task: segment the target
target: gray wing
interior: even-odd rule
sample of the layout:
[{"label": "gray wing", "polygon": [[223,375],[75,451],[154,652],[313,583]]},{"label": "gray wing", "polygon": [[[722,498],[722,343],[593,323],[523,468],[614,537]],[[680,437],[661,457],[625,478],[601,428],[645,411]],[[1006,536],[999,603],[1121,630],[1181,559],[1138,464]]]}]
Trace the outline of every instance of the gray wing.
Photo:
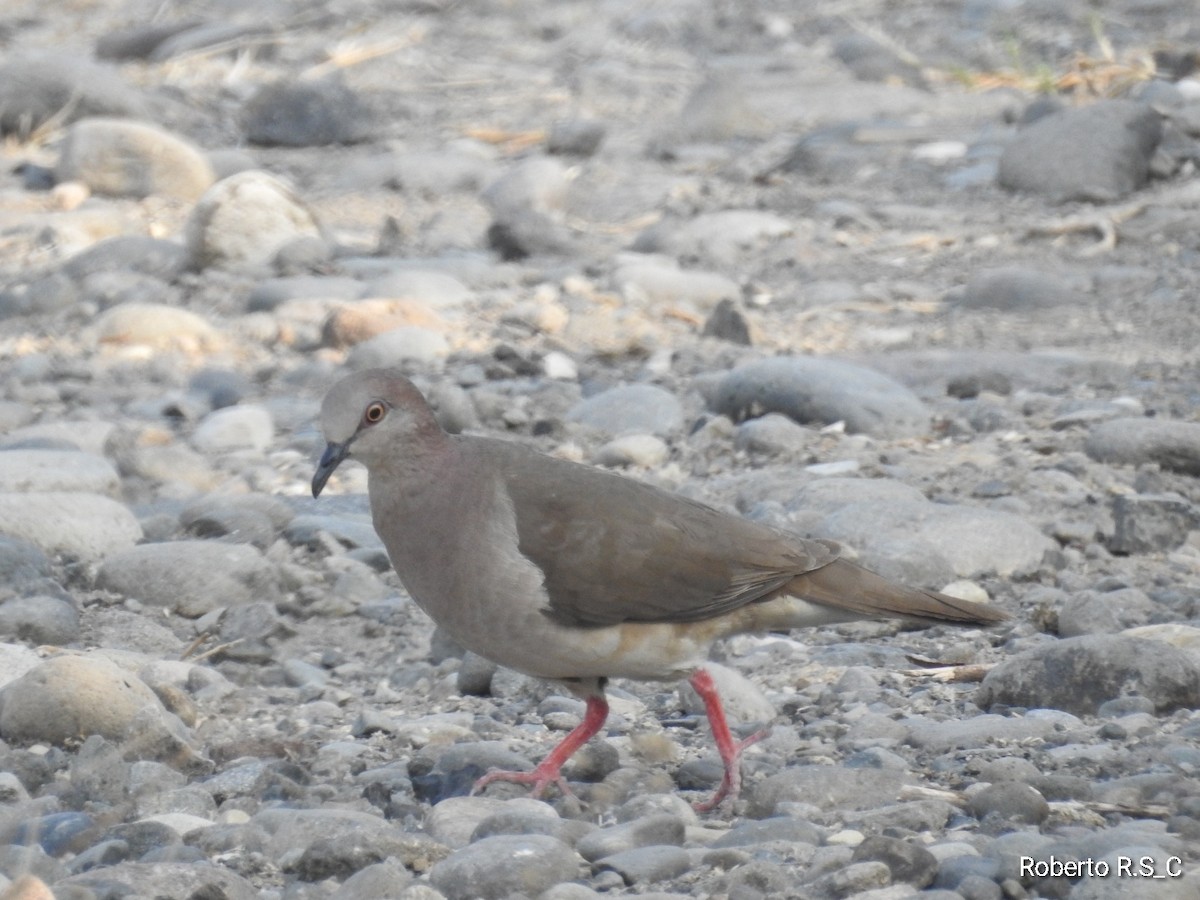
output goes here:
[{"label": "gray wing", "polygon": [[546,614],[560,623],[578,626],[602,626],[628,622],[687,622],[707,619],[770,596],[797,576],[825,566],[838,557],[837,544],[802,539],[612,473],[549,457],[510,442],[488,440],[487,453],[497,462],[516,514],[520,551],[543,571],[549,604]]}]

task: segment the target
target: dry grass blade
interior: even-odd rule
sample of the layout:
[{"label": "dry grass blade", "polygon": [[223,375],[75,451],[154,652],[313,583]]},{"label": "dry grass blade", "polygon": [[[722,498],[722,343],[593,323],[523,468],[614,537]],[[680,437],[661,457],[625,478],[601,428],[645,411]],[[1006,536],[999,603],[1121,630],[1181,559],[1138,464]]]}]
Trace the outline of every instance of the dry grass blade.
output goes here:
[{"label": "dry grass blade", "polygon": [[1063,218],[1033,226],[1027,230],[1026,237],[1054,236],[1059,237],[1076,233],[1095,232],[1098,236],[1098,242],[1081,251],[1080,256],[1088,257],[1111,251],[1116,247],[1118,225],[1141,214],[1147,207],[1147,203],[1139,202],[1109,210]]},{"label": "dry grass blade", "polygon": [[957,806],[963,806],[966,802],[966,797],[962,792],[919,785],[904,785],[900,790],[898,797],[900,801],[919,800],[941,800]]},{"label": "dry grass blade", "polygon": [[943,683],[979,683],[996,664],[983,664],[950,665],[904,670],[901,674],[909,677],[920,678],[928,678]]},{"label": "dry grass blade", "polygon": [[405,50],[422,42],[427,37],[428,29],[422,25],[413,25],[404,34],[368,42],[357,40],[343,42],[335,46],[328,54],[329,59],[304,71],[300,77],[306,80],[317,79],[327,75],[334,71],[348,68]]},{"label": "dry grass blade", "polygon": [[244,638],[238,638],[231,641],[220,644],[196,656],[192,661],[199,662],[211,658],[238,644],[243,642]]},{"label": "dry grass blade", "polygon": [[542,143],[546,140],[546,132],[541,129],[517,132],[508,131],[504,129],[485,126],[466,128],[465,135],[470,138],[499,147],[507,154],[519,153]]}]

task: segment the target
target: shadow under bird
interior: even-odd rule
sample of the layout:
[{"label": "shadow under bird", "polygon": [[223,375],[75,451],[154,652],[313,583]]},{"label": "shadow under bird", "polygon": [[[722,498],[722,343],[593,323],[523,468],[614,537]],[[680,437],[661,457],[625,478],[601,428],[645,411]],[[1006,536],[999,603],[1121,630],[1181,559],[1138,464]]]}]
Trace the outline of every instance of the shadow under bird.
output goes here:
[{"label": "shadow under bird", "polygon": [[531,772],[490,771],[475,784],[476,792],[496,779],[530,784],[537,797],[552,783],[567,791],[560,767],[604,725],[608,712],[604,684],[613,677],[649,680],[687,679],[702,699],[724,767],[724,778],[712,798],[696,806],[703,812],[738,796],[741,753],[763,733],[739,742],[731,735],[714,681],[704,667],[711,643],[737,633],[784,630],[865,619],[900,618],[928,624],[992,625],[1008,617],[996,609],[935,592],[905,588],[840,557],[837,543],[805,539],[610,472],[548,456],[514,442],[479,436],[446,434],[418,389],[397,370],[377,369],[356,373],[334,384],[323,401],[320,422],[327,444],[311,484],[315,498],[341,463],[352,458],[367,466],[372,519],[401,582],[417,604],[457,642],[481,656],[531,676],[558,681],[587,702],[584,720]]}]

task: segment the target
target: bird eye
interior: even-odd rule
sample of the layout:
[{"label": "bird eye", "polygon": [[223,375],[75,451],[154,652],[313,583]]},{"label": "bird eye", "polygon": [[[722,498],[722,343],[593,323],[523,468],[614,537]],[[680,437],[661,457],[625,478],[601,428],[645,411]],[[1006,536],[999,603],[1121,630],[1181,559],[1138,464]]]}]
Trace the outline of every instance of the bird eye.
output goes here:
[{"label": "bird eye", "polygon": [[365,424],[372,425],[377,423],[383,419],[386,413],[386,409],[383,403],[377,401],[370,404],[364,411],[363,420]]}]

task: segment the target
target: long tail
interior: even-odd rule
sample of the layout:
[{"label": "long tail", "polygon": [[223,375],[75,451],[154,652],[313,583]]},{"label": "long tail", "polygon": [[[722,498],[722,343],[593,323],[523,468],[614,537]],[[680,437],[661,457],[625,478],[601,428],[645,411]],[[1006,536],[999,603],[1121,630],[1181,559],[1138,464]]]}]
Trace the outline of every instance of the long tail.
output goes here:
[{"label": "long tail", "polygon": [[932,624],[940,623],[990,625],[1007,620],[1010,616],[996,608],[956,598],[937,592],[912,589],[899,585],[844,559],[838,559],[826,565],[794,578],[780,592],[869,618],[904,618]]}]

